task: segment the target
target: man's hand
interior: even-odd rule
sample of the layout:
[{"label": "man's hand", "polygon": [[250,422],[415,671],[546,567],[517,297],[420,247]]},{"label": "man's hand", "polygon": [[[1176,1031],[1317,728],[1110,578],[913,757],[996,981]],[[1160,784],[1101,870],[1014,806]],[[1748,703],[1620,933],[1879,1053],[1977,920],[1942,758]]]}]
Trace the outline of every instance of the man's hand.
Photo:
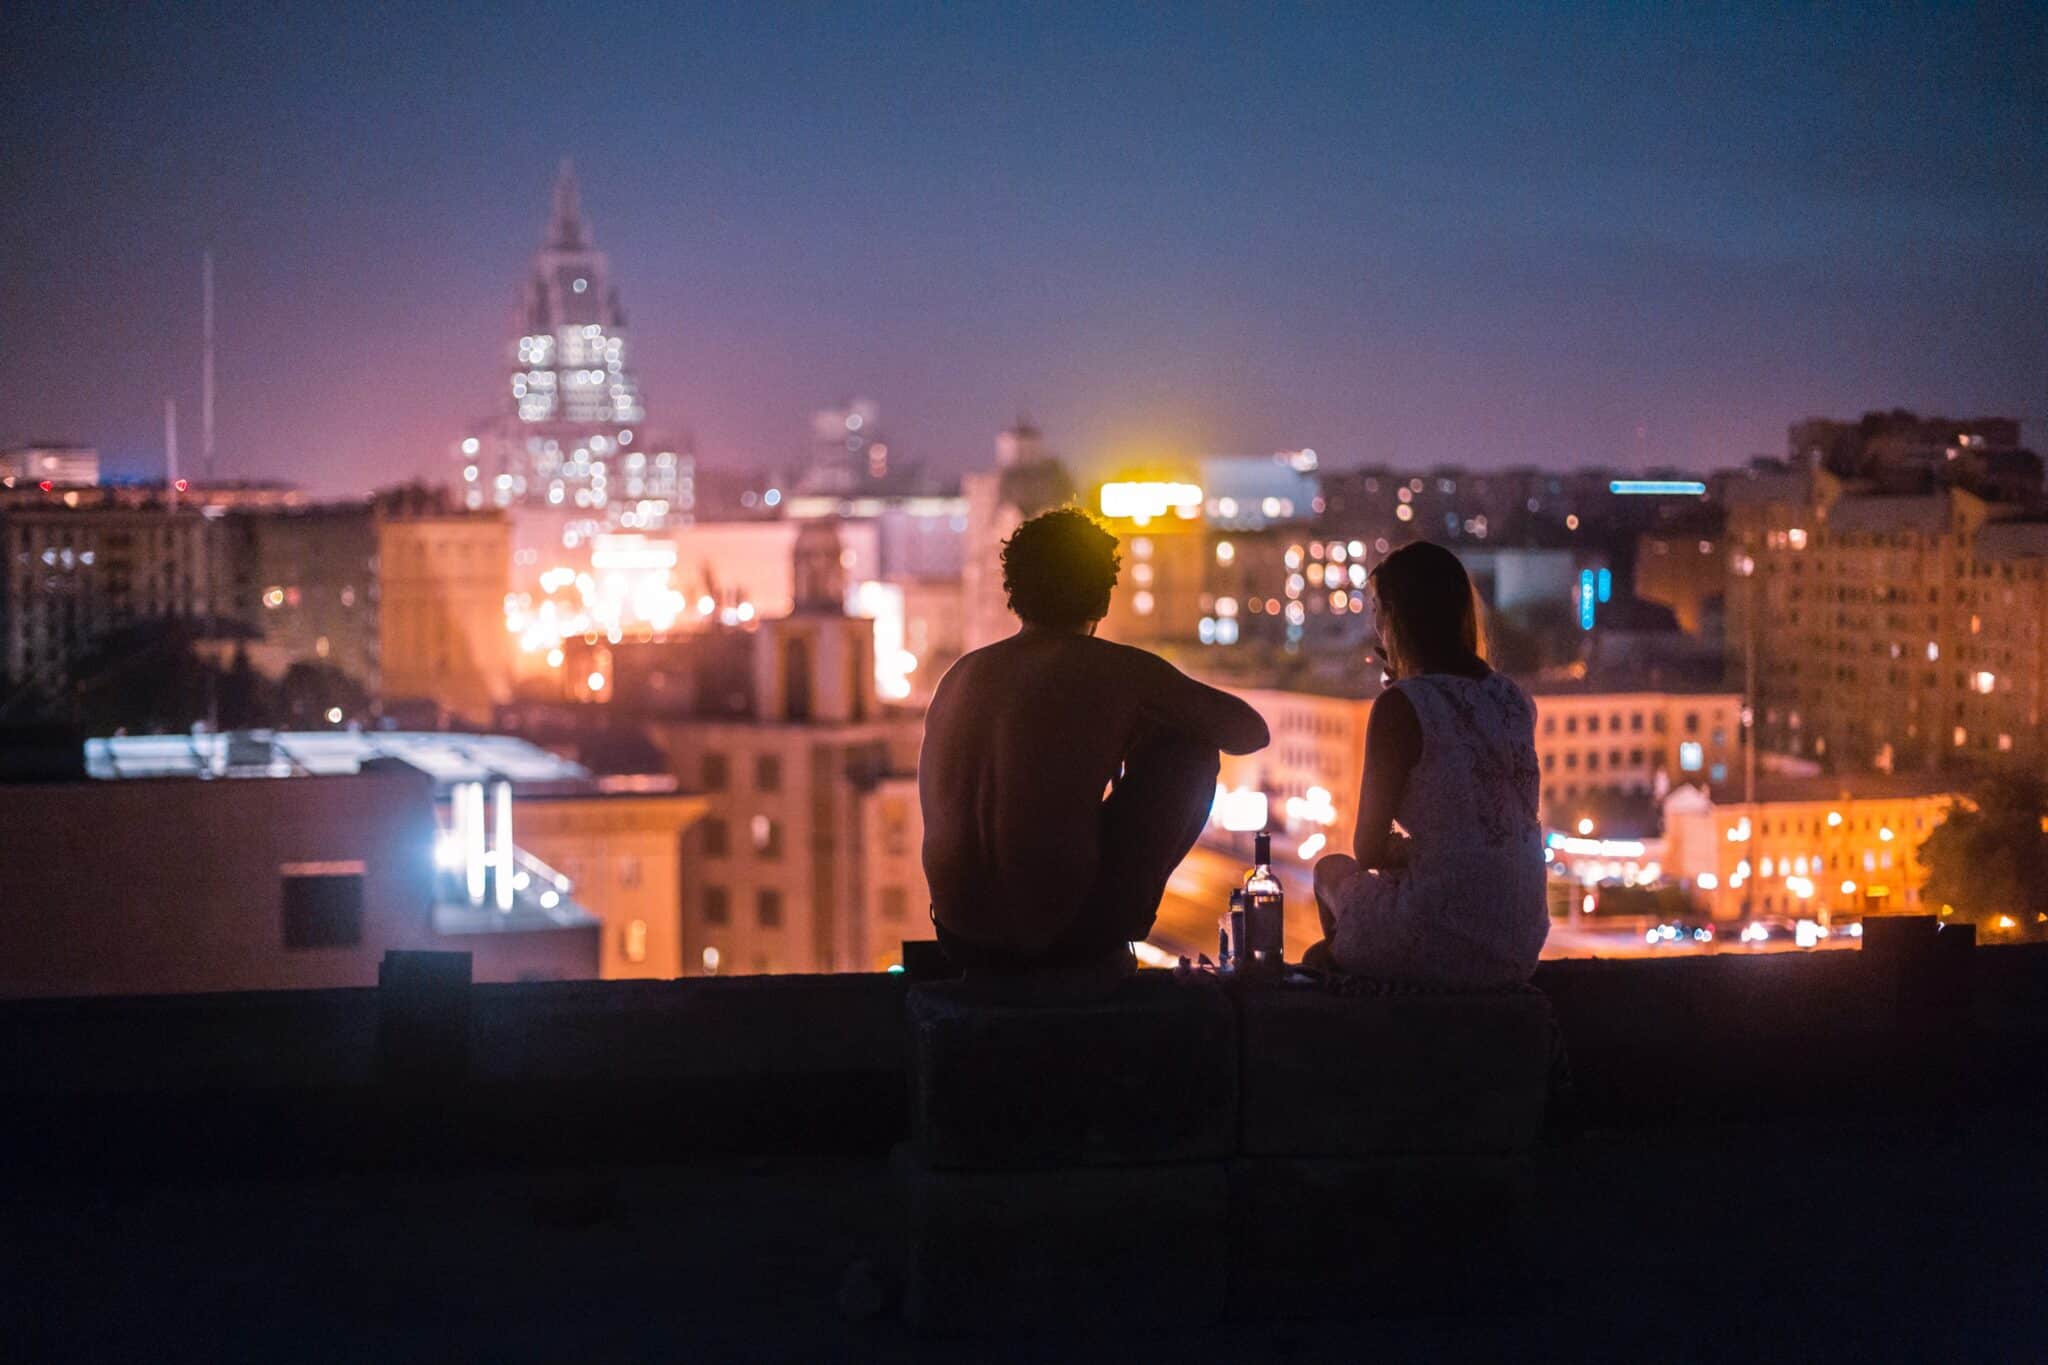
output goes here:
[{"label": "man's hand", "polygon": [[1412,854],[1413,840],[1405,834],[1391,831],[1387,836],[1382,856],[1374,865],[1377,869],[1390,871],[1404,869],[1409,866]]}]

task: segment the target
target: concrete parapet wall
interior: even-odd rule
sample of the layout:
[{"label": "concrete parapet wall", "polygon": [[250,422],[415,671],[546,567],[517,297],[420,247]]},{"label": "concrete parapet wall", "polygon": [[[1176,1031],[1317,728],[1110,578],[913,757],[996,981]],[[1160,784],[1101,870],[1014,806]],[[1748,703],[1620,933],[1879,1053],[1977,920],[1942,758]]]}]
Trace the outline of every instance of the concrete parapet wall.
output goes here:
[{"label": "concrete parapet wall", "polygon": [[[435,1095],[430,1114],[382,1078],[378,1058],[379,993],[373,989],[0,1002],[0,1159],[64,1168],[89,1159],[123,1163],[370,1163],[409,1159],[423,1149],[509,1161],[555,1159],[584,1143],[616,1160],[667,1160],[699,1150],[885,1150],[912,1130],[903,977],[855,976],[478,985],[472,989],[466,1078]],[[1976,948],[1960,983],[1900,993],[1901,968],[1864,953],[1703,957],[1665,961],[1544,963],[1536,980],[1556,1011],[1575,1078],[1578,1120],[1613,1127],[2038,1102],[2048,1086],[2048,947]]]}]

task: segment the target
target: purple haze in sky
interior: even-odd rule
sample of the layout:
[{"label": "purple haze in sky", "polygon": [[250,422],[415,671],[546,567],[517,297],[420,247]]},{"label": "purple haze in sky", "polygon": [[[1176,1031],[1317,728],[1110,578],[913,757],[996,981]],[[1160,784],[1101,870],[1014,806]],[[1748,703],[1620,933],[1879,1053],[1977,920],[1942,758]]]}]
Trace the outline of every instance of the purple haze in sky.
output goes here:
[{"label": "purple haze in sky", "polygon": [[1606,7],[1511,16],[1439,6],[1189,7],[790,6],[362,7],[288,3],[272,6],[7,6],[0,14],[8,156],[0,160],[0,442],[62,438],[100,445],[117,474],[159,470],[163,397],[197,414],[200,251],[218,255],[221,471],[348,491],[417,474],[445,477],[462,426],[497,403],[516,288],[543,227],[556,162],[574,157],[597,244],[611,254],[653,429],[690,432],[707,460],[763,463],[801,453],[811,409],[856,393],[877,398],[892,447],[945,470],[987,463],[994,430],[1026,408],[1067,455],[1100,466],[1134,454],[1316,447],[1329,462],[1715,464],[1780,447],[1789,420],[1901,404],[1958,413],[2048,414],[2048,26],[2038,8],[1681,19]]}]

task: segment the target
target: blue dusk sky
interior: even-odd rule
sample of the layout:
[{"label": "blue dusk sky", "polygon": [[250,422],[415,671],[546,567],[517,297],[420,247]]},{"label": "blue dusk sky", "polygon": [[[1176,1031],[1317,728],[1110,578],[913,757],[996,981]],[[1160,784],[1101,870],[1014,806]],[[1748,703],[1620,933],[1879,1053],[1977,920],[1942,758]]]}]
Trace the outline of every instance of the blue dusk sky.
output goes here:
[{"label": "blue dusk sky", "polygon": [[2048,415],[2048,11],[2041,6],[1799,8],[1074,5],[43,5],[0,6],[5,152],[0,158],[0,443],[49,438],[98,444],[118,474],[159,470],[163,398],[178,397],[188,459],[197,446],[200,253],[218,255],[221,471],[346,492],[413,475],[448,477],[453,439],[500,400],[515,290],[539,239],[556,162],[573,156],[597,245],[609,252],[653,429],[689,433],[707,461],[766,464],[802,453],[811,409],[857,393],[877,399],[894,448],[946,471],[986,464],[996,429],[1025,408],[1058,449],[1090,468],[1144,455],[1316,447],[1330,463],[1714,465],[1781,448],[1789,420],[1895,404],[1962,414]]}]

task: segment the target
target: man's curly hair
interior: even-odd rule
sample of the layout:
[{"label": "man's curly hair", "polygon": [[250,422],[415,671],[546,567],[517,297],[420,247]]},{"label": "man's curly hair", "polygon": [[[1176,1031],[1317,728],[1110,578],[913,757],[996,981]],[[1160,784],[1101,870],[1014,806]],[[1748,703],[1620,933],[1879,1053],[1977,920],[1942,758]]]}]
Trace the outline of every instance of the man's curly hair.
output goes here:
[{"label": "man's curly hair", "polygon": [[1098,620],[1107,614],[1111,591],[1118,579],[1120,564],[1117,538],[1084,510],[1068,505],[1043,513],[1024,522],[1002,546],[1003,581],[1011,610],[1027,624],[1069,629]]}]

